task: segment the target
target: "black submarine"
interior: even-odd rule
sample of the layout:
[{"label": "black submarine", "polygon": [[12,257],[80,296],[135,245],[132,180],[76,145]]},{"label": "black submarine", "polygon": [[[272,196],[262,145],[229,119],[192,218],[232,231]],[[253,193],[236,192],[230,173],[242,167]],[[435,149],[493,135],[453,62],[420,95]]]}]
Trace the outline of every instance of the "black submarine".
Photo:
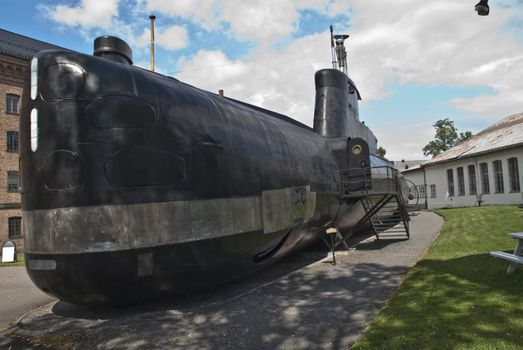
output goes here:
[{"label": "black submarine", "polygon": [[[321,70],[315,73],[316,97],[313,128],[280,114],[188,85],[176,79],[133,66],[131,48],[117,37],[103,36],[94,41],[94,56],[63,50],[42,51],[33,58],[26,78],[20,127],[20,160],[26,267],[31,280],[43,291],[65,301],[78,304],[126,304],[161,295],[189,291],[231,281],[267,266],[291,251],[322,238],[327,228],[335,227],[343,234],[355,229],[366,214],[360,200],[378,179],[386,179],[391,163],[375,155],[377,142],[373,133],[358,118],[359,91],[348,76],[343,36],[336,36],[334,68]],[[390,190],[406,195],[406,186],[402,181],[399,189]]]}]

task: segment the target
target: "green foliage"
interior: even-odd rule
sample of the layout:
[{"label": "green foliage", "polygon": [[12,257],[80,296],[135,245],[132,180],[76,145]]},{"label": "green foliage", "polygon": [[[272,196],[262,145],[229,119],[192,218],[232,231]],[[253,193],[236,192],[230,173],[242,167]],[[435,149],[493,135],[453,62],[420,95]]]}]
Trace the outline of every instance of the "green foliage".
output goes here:
[{"label": "green foliage", "polygon": [[385,156],[386,152],[386,151],[383,147],[379,146],[381,147],[378,147],[376,152],[378,156],[383,157]]},{"label": "green foliage", "polygon": [[522,231],[523,225],[523,212],[515,206],[486,206],[482,207],[440,210],[436,212],[445,218],[445,224],[440,235],[423,258],[407,275],[403,284],[352,349],[523,349],[523,299],[520,288],[523,284],[523,266],[518,266],[514,274],[506,275],[508,262],[490,257],[487,253],[494,250],[513,251],[516,241],[507,236],[508,232]]},{"label": "green foliage", "polygon": [[460,132],[459,137],[459,142],[465,141],[469,139],[473,136],[471,132],[469,131],[465,131],[467,132]]},{"label": "green foliage", "polygon": [[451,148],[461,142],[469,139],[472,137],[472,133],[470,131],[462,132],[458,134],[458,131],[454,125],[454,122],[446,118],[445,119],[439,120],[433,125],[436,130],[435,138],[426,145],[423,149],[423,154],[427,156],[430,155],[433,157]]}]

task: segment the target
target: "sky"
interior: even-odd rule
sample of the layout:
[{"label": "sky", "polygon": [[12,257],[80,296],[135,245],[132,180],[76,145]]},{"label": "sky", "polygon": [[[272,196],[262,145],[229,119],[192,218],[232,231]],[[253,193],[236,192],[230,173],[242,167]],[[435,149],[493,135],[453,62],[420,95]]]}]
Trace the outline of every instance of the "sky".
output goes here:
[{"label": "sky", "polygon": [[100,35],[115,35],[125,40],[132,47],[134,64],[150,69],[150,14],[156,15],[155,46],[156,71],[209,91],[224,90],[226,96],[273,110],[312,126],[314,109],[314,72],[331,66],[329,24],[334,25],[335,33],[351,35],[347,41],[349,75],[361,92],[360,117],[373,131],[390,160],[426,159],[421,150],[434,136],[433,124],[439,119],[448,118],[454,121],[458,130],[476,133],[507,116],[523,112],[523,0],[490,0],[490,16],[478,16],[474,10],[475,0],[202,0],[1,0],[0,28],[88,54],[93,52],[93,40]]}]

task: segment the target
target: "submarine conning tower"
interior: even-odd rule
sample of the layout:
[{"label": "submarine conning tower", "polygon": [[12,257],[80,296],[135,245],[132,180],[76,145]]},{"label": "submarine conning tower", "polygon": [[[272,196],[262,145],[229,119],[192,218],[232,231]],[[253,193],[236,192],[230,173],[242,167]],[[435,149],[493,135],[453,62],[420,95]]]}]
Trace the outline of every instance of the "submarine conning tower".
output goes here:
[{"label": "submarine conning tower", "polygon": [[316,94],[313,131],[327,138],[345,138],[358,135],[351,135],[356,123],[359,123],[358,107],[359,93],[354,84],[349,77],[339,70],[333,69],[323,69],[315,73],[315,82]]},{"label": "submarine conning tower", "polygon": [[377,140],[373,133],[364,123],[359,120],[358,100],[361,100],[361,96],[354,82],[349,78],[348,73],[347,54],[344,42],[350,35],[333,35],[331,26],[332,69],[323,69],[316,72],[315,77],[315,84],[316,92],[314,118],[313,128],[315,132],[328,139],[337,139],[360,138],[366,141],[369,147],[370,153],[375,154],[377,147]]}]

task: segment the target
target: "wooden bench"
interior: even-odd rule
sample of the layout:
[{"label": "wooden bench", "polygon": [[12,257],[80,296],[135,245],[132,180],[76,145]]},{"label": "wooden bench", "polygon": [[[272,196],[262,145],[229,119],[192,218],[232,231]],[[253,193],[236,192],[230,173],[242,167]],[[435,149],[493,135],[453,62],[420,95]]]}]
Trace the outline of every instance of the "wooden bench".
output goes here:
[{"label": "wooden bench", "polygon": [[507,272],[509,274],[514,272],[517,264],[523,264],[523,256],[520,255],[523,247],[523,232],[516,232],[512,233],[507,234],[513,238],[517,240],[516,247],[513,254],[508,253],[500,251],[496,251],[490,252],[490,255],[494,257],[506,260],[510,262]]}]

